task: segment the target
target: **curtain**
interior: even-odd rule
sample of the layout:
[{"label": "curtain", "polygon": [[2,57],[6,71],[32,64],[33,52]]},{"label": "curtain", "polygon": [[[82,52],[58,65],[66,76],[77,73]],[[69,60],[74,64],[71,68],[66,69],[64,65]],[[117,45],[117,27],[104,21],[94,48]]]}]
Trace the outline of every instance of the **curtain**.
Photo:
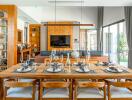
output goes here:
[{"label": "curtain", "polygon": [[99,51],[103,51],[103,21],[104,11],[104,7],[98,7],[98,11],[97,22],[97,50]]},{"label": "curtain", "polygon": [[132,68],[132,7],[127,6],[129,7],[124,7],[125,13],[126,27],[126,32],[128,47],[128,67],[131,68]]}]

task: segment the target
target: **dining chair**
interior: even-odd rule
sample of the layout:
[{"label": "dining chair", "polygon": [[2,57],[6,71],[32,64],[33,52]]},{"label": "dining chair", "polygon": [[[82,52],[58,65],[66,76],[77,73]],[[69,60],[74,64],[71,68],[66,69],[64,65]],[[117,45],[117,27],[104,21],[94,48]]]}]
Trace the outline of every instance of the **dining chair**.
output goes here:
[{"label": "dining chair", "polygon": [[35,100],[36,97],[37,99],[36,94],[36,81],[29,82],[25,82],[13,81],[5,81],[4,84],[4,100]]},{"label": "dining chair", "polygon": [[46,82],[41,82],[40,85],[40,91],[39,92],[40,100],[72,100],[72,89],[71,91],[72,87],[71,82],[69,81],[63,82],[65,81],[60,82],[62,81],[44,81]]},{"label": "dining chair", "polygon": [[131,81],[127,81],[121,82],[123,81],[119,82],[107,81],[108,87],[108,100],[132,100],[132,88],[131,90],[132,86],[132,82]]},{"label": "dining chair", "polygon": [[75,90],[74,93],[74,100],[106,100],[106,89],[105,82],[96,82],[90,81],[92,82],[88,81],[75,81],[74,90]]}]

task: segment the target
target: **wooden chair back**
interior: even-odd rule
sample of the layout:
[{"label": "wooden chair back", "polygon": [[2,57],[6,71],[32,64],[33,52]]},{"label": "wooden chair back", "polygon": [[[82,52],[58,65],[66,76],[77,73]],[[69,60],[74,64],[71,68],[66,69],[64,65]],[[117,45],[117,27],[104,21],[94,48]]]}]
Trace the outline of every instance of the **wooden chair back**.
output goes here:
[{"label": "wooden chair back", "polygon": [[[35,100],[35,97],[36,87],[34,82],[25,82],[11,81],[5,81],[4,84],[4,100],[16,100],[20,99],[23,100],[21,99],[26,100]],[[11,97],[7,97],[7,90],[10,88],[26,88],[27,87],[32,87],[32,98],[26,98],[18,97],[20,98]]]},{"label": "wooden chair back", "polygon": [[131,81],[128,81],[124,82],[108,82],[108,85],[111,85],[117,87],[121,87],[128,88],[132,88],[132,82]]},{"label": "wooden chair back", "polygon": [[[106,87],[105,82],[95,82],[83,81],[85,82],[81,81],[75,81],[75,89],[74,96],[75,100],[78,100],[77,97],[77,92],[78,88],[97,88],[102,90],[104,94],[104,98],[101,99],[101,100],[106,100]],[[101,98],[86,98],[84,99],[95,100],[100,100],[100,99]],[[79,98],[79,100],[81,100],[81,98]],[[82,100],[84,100],[83,97]]]},{"label": "wooden chair back", "polygon": [[41,86],[45,88],[68,88],[70,84],[67,82],[41,82]]},{"label": "wooden chair back", "polygon": [[53,98],[52,100],[72,100],[72,86],[70,81],[65,81],[67,82],[61,81],[46,81],[48,82],[44,81],[46,82],[41,82],[40,85],[40,91],[39,92],[40,100],[44,100],[42,99],[46,100],[50,100],[52,99],[50,98],[44,98],[42,97],[43,91],[43,89],[50,88],[68,88],[69,90],[69,98],[65,99],[67,98],[60,98],[62,97],[58,98]]},{"label": "wooden chair back", "polygon": [[102,88],[106,85],[105,84],[104,82],[78,82],[78,87],[83,87],[83,88],[85,87],[88,88],[86,87],[91,88]]},{"label": "wooden chair back", "polygon": [[118,82],[120,81],[115,82],[107,81],[108,87],[108,100],[118,100],[116,99],[123,100],[132,100],[132,98],[126,98],[128,97],[124,98],[111,98],[111,86],[119,87],[122,88],[126,88],[130,90],[131,92],[132,90],[132,81]]}]

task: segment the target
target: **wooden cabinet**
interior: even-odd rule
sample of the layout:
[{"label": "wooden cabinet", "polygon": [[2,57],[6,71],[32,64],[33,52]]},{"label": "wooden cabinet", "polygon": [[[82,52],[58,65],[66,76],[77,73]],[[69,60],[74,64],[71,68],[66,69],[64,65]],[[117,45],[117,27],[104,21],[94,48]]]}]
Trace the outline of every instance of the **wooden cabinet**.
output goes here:
[{"label": "wooden cabinet", "polygon": [[[6,59],[7,60],[6,64],[7,63],[6,65],[9,67],[17,63],[17,45],[16,47],[17,43],[17,7],[14,5],[0,5],[0,11],[3,12],[5,13],[3,14],[5,14],[3,18],[1,16],[1,20],[2,20],[4,21],[0,22],[1,27],[0,28],[0,33],[4,40],[0,42],[5,44],[3,44],[4,49],[3,49],[5,53],[1,53],[4,54],[2,58]],[[2,46],[1,47],[2,49]]]},{"label": "wooden cabinet", "polygon": [[30,24],[29,27],[29,41],[33,52],[34,48],[36,49],[36,52],[39,52],[40,50],[40,26],[42,25],[38,24]]},{"label": "wooden cabinet", "polygon": [[[63,26],[65,25],[61,26],[61,24],[74,24],[72,23],[74,22],[55,22],[57,23],[53,22],[48,22],[48,24],[60,24],[59,26],[48,26],[48,50],[54,50],[52,49],[59,50],[72,50],[73,48],[73,26]],[[56,48],[51,46],[50,43],[51,39],[51,35],[69,35],[70,37],[70,47],[67,47],[63,48],[65,47],[61,48],[56,47],[58,48]]]}]

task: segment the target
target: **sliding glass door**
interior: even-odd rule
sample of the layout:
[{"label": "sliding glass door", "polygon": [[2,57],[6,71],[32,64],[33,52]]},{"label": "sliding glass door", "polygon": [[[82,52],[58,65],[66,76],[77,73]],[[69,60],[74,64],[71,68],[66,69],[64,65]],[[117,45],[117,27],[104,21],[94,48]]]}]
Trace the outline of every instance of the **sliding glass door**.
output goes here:
[{"label": "sliding glass door", "polygon": [[117,26],[119,25],[115,24],[113,25],[112,25],[108,28],[110,28],[109,32],[110,30],[109,34],[110,40],[109,38],[110,44],[110,51],[109,49],[110,57],[110,61],[115,62],[113,63],[117,63],[118,62],[117,57],[118,54],[117,53],[118,44],[117,46],[118,43],[117,41],[118,39],[118,33],[117,35],[118,31],[118,30]]},{"label": "sliding glass door", "polygon": [[115,63],[119,63],[119,64],[127,66],[128,49],[127,44],[126,36],[125,31],[125,23],[124,21],[119,23],[118,23],[104,27],[103,30],[103,51],[104,55],[110,56],[109,57],[110,61]]},{"label": "sliding glass door", "polygon": [[119,36],[118,49],[119,54],[118,57],[118,62],[119,60],[120,64],[125,65],[127,65],[128,59],[128,48],[126,35],[125,30],[125,26],[124,28],[125,24],[124,22],[120,23],[119,24]]}]

